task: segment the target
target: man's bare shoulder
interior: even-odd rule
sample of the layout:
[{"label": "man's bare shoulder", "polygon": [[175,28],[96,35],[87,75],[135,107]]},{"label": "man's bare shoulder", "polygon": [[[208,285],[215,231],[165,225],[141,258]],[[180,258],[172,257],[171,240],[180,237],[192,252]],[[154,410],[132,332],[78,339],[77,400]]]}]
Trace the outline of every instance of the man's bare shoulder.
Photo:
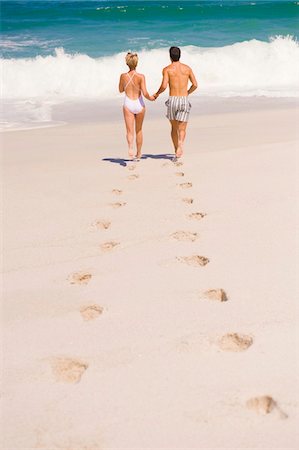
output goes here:
[{"label": "man's bare shoulder", "polygon": [[190,73],[191,71],[192,73],[192,71],[191,67],[185,64],[181,63],[181,68],[182,70]]},{"label": "man's bare shoulder", "polygon": [[172,64],[169,65],[163,68],[163,73],[168,71],[172,69]]}]

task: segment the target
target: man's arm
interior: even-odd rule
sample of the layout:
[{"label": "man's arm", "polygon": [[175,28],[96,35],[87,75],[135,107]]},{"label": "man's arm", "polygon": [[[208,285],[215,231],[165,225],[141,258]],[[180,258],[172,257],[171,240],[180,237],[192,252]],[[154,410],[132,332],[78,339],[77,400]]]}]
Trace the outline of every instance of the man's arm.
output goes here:
[{"label": "man's arm", "polygon": [[188,95],[195,91],[196,90],[198,86],[197,81],[194,75],[192,70],[190,70],[189,79],[192,84],[191,85],[188,91]]},{"label": "man's arm", "polygon": [[165,91],[167,87],[169,82],[169,78],[167,69],[165,67],[162,72],[162,75],[163,77],[161,85],[159,89],[153,96],[156,98],[163,92]]}]

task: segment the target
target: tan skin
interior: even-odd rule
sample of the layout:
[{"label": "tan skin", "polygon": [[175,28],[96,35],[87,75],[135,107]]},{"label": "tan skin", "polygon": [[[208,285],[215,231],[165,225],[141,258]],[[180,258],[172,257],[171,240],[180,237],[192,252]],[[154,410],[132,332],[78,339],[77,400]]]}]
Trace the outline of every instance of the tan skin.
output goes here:
[{"label": "tan skin", "polygon": [[[187,96],[197,89],[197,82],[192,70],[190,67],[178,61],[172,63],[163,69],[162,75],[163,77],[161,85],[159,89],[154,96],[156,98],[169,87],[169,96]],[[187,122],[182,122],[174,120],[170,120],[171,126],[171,136],[175,150],[176,157],[181,157],[183,154],[183,146],[186,134]],[[188,89],[189,80],[191,84],[190,88]]]},{"label": "tan skin", "polygon": [[[134,138],[134,130],[136,134],[137,159],[141,158],[141,152],[143,141],[142,127],[145,114],[145,107],[139,114],[134,114],[125,107],[123,107],[123,111],[126,128],[126,136],[128,144],[130,159],[134,156],[133,146]],[[119,81],[119,93],[125,92],[130,99],[134,100],[138,99],[141,93],[142,93],[145,98],[151,101],[155,100],[154,96],[149,95],[147,89],[144,75],[136,72],[136,68],[132,68],[126,73],[121,74]],[[125,88],[126,85],[134,73],[133,84],[132,82]]]}]

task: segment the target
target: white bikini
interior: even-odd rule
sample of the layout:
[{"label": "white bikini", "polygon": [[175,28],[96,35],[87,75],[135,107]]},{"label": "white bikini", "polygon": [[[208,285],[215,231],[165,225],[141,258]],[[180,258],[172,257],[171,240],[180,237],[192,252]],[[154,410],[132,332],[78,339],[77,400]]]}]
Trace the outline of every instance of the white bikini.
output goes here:
[{"label": "white bikini", "polygon": [[[134,99],[129,98],[125,93],[124,103],[124,107],[125,107],[131,112],[134,114],[138,114],[142,111],[145,106],[145,104],[141,92],[139,98],[134,100]],[[131,82],[140,92],[140,89],[134,84],[133,79],[135,75],[135,71],[131,77],[128,73],[129,79],[129,80],[125,86],[124,91]]]}]

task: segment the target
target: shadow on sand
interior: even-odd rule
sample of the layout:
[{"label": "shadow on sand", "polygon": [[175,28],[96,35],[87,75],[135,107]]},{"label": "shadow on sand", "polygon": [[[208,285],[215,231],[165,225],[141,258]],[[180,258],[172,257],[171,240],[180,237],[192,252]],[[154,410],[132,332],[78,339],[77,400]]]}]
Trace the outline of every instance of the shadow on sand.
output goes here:
[{"label": "shadow on sand", "polygon": [[[103,158],[102,161],[118,164],[121,166],[126,167],[129,163],[133,163],[137,162],[135,160],[118,158]],[[140,158],[143,160],[150,158],[148,159],[156,159],[161,160],[159,159],[169,160],[171,161],[174,157],[174,155],[170,154],[145,154]]]}]

